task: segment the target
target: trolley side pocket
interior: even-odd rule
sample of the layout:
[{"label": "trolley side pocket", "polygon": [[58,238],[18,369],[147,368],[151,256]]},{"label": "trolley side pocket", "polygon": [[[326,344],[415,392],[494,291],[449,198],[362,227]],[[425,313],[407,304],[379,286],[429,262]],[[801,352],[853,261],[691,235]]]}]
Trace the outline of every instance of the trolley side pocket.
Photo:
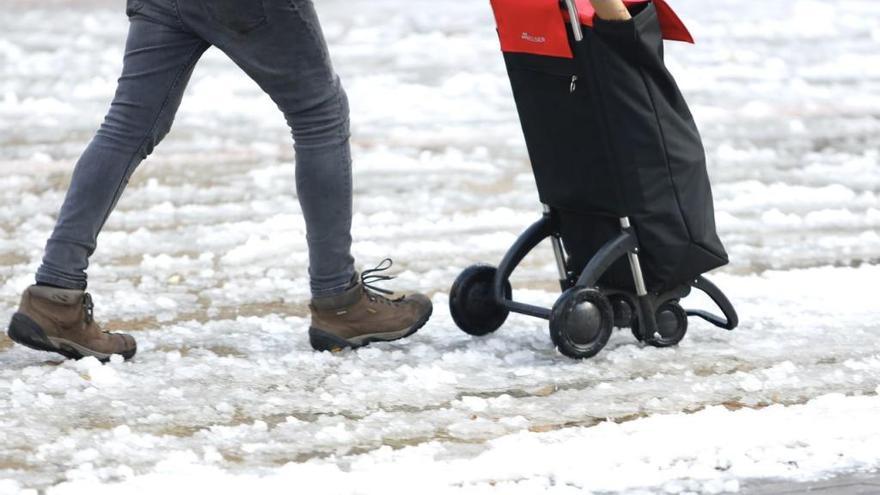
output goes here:
[{"label": "trolley side pocket", "polygon": [[665,66],[662,34],[655,5],[651,3],[635,14],[630,22],[596,21],[584,59],[589,60],[595,82],[602,99],[610,129],[626,129],[625,133],[617,132],[609,135],[617,161],[632,164],[636,173],[632,182],[643,196],[644,202],[631,218],[640,240],[643,265],[649,286],[663,290],[688,282],[697,276],[726,263],[727,256],[715,230],[713,202],[702,142],[692,115],[672,75]]}]

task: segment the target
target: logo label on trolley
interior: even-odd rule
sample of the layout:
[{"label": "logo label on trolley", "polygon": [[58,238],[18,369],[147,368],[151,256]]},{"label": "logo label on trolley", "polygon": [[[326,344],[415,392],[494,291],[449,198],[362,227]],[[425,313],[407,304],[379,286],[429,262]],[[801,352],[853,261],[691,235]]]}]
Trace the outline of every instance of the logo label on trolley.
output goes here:
[{"label": "logo label on trolley", "polygon": [[522,32],[521,39],[532,43],[543,44],[547,41],[546,37],[542,36],[536,36],[531,34],[527,32]]}]

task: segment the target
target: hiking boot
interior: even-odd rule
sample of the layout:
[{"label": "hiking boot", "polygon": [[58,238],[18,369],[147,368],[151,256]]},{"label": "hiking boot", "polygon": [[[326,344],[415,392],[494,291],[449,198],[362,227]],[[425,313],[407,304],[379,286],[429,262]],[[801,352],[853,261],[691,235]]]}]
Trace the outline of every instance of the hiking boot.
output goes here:
[{"label": "hiking boot", "polygon": [[129,335],[103,332],[93,317],[93,303],[90,295],[81,290],[64,289],[34,285],[24,291],[19,309],[13,316],[9,326],[8,335],[13,341],[33,349],[57,353],[71,359],[79,359],[90,355],[102,361],[108,361],[113,354],[119,354],[125,359],[129,359],[135,355],[137,348],[134,338]]},{"label": "hiking boot", "polygon": [[432,314],[432,302],[423,294],[413,294],[396,298],[385,297],[393,292],[370,285],[371,282],[393,279],[393,277],[375,274],[391,267],[391,259],[385,259],[377,268],[365,271],[359,279],[356,277],[351,287],[342,293],[326,297],[314,298],[310,306],[312,322],[309,330],[310,342],[313,348],[320,351],[339,351],[346,348],[355,348],[379,341],[384,342],[398,340],[412,335],[426,323]]}]

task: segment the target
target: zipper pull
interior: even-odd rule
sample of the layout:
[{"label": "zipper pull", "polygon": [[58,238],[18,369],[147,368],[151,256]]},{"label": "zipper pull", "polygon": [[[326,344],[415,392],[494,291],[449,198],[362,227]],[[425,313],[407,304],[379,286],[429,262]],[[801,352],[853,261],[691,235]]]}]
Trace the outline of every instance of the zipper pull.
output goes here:
[{"label": "zipper pull", "polygon": [[574,93],[577,87],[577,83],[578,77],[574,74],[571,79],[570,88],[570,93]]}]

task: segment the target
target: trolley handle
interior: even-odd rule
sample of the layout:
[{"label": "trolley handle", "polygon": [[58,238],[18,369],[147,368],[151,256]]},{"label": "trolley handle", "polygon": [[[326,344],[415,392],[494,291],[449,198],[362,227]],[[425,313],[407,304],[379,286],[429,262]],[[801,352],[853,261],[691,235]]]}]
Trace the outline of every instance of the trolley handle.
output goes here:
[{"label": "trolley handle", "polygon": [[583,33],[578,10],[575,0],[562,0],[569,13],[570,22],[575,41],[579,42],[583,40]]},{"label": "trolley handle", "polygon": [[722,311],[724,318],[706,311],[698,310],[686,310],[688,316],[696,316],[718,327],[729,330],[735,329],[739,324],[738,316],[732,304],[722,291],[704,276],[700,276],[691,283],[691,286],[707,294],[712,300]]}]

